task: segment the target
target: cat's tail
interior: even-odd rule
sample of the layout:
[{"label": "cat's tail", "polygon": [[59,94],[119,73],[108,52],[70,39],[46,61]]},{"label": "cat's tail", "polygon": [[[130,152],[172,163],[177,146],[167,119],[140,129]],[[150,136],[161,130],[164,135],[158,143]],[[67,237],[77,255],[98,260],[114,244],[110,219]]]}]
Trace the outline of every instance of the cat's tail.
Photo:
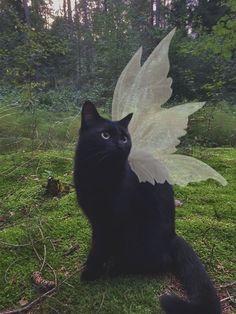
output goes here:
[{"label": "cat's tail", "polygon": [[184,240],[177,236],[172,243],[171,251],[173,260],[175,266],[174,270],[187,292],[190,301],[186,301],[174,295],[169,295],[165,294],[160,297],[160,304],[167,314],[218,314],[222,313],[220,304],[215,290],[204,268],[199,259],[193,250]]}]

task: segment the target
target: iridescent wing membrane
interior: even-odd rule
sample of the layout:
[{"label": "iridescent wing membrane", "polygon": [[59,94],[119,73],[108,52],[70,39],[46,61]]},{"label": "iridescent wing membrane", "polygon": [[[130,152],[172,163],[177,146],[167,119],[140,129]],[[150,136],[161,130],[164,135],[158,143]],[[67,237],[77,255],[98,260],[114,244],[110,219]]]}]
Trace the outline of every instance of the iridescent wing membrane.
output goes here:
[{"label": "iridescent wing membrane", "polygon": [[134,113],[129,128],[132,140],[132,149],[129,157],[129,161],[132,169],[136,174],[141,182],[160,183],[167,181],[173,184],[185,185],[189,183],[208,179],[209,178],[215,179],[223,185],[227,184],[226,180],[218,173],[213,169],[204,163],[192,157],[182,155],[174,154],[176,147],[180,142],[179,138],[186,134],[186,130],[188,122],[188,117],[203,106],[204,102],[187,103],[167,109],[161,107],[171,96],[172,92],[171,85],[173,80],[167,77],[169,70],[169,64],[168,53],[170,42],[175,32],[174,28],[160,43],[153,51],[145,63],[141,66],[142,47],[138,50],[129,62],[119,77],[113,96],[112,111],[112,120],[119,120],[130,112]]}]

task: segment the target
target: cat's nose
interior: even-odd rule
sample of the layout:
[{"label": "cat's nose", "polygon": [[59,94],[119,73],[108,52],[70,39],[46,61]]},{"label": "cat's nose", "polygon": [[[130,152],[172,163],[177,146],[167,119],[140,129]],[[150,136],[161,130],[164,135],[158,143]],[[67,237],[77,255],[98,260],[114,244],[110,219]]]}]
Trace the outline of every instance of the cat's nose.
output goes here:
[{"label": "cat's nose", "polygon": [[124,144],[120,139],[117,143],[117,148],[121,150],[123,149],[124,145]]}]

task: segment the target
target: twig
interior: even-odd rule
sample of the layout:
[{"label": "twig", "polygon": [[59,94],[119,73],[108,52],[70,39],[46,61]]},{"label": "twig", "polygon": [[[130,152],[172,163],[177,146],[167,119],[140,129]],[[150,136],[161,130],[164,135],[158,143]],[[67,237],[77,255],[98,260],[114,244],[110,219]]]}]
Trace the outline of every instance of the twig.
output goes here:
[{"label": "twig", "polygon": [[104,303],[105,297],[105,293],[104,291],[101,302],[97,311],[98,313],[100,311]]},{"label": "twig", "polygon": [[28,164],[34,160],[35,158],[34,156],[32,159],[28,160],[27,161],[20,164],[19,166],[15,167],[15,166],[6,170],[2,172],[2,175],[6,177],[8,176],[20,168]]},{"label": "twig", "polygon": [[36,256],[41,263],[42,259],[42,258],[38,253],[34,245],[34,242],[32,238],[30,232],[29,235],[29,239],[30,239],[33,250]]},{"label": "twig", "polygon": [[30,246],[30,244],[29,243],[23,244],[15,244],[6,242],[0,241],[0,244],[8,246],[17,247],[23,247]]},{"label": "twig", "polygon": [[219,288],[223,289],[224,288],[232,287],[232,286],[236,285],[236,281],[233,281],[233,282],[225,284],[219,286]]},{"label": "twig", "polygon": [[42,265],[41,264],[40,273],[42,271],[44,267],[46,262],[47,250],[45,243],[43,246],[44,246],[44,255]]},{"label": "twig", "polygon": [[49,240],[51,244],[54,251],[55,253],[56,250],[55,245],[54,245],[52,240],[51,239]]},{"label": "twig", "polygon": [[[39,161],[37,165],[37,167],[35,171],[35,174],[38,175],[38,171],[40,163],[41,163],[41,159],[39,159]],[[40,143],[39,147],[41,145]],[[36,148],[39,149],[39,148],[40,147]]]},{"label": "twig", "polygon": [[65,284],[70,287],[73,288],[75,288],[73,285],[65,281],[64,280],[64,284]]},{"label": "twig", "polygon": [[[47,253],[47,249],[45,244],[43,244],[44,248],[44,255],[42,264],[40,269],[40,273],[43,269],[44,267],[45,266]],[[42,230],[41,227],[38,226],[39,230],[41,234],[42,241],[44,242],[45,240],[45,238]],[[42,226],[41,221],[40,222],[40,226]]]},{"label": "twig", "polygon": [[48,263],[47,264],[47,265],[51,270],[53,272],[55,285],[56,287],[58,284],[57,277],[55,269]]},{"label": "twig", "polygon": [[[67,308],[70,306],[67,304],[65,304],[58,300],[56,297],[50,296],[49,298],[54,301],[55,301],[63,307]],[[55,302],[54,303],[55,305]]]},{"label": "twig", "polygon": [[[233,297],[231,296],[227,296],[229,297],[226,297],[220,300],[220,302],[224,302],[230,300],[232,300]],[[1,314],[1,313],[0,312],[0,314]]]},{"label": "twig", "polygon": [[66,278],[61,282],[58,284],[58,288],[59,287],[65,283],[67,282],[65,281],[67,281],[77,273],[84,269],[85,266],[81,266],[80,268],[75,271]]},{"label": "twig", "polygon": [[54,287],[54,288],[48,291],[37,298],[24,307],[12,310],[8,310],[0,311],[0,314],[14,314],[23,313],[28,311],[34,306],[44,299],[51,295],[52,294],[56,292],[56,287]]},{"label": "twig", "polygon": [[60,312],[58,311],[50,305],[47,305],[48,307],[56,313],[60,314]]},{"label": "twig", "polygon": [[23,258],[21,259],[20,258],[15,260],[11,263],[10,264],[7,268],[5,272],[4,278],[6,283],[7,283],[7,275],[11,267],[16,264],[16,262],[20,261],[19,260],[23,260],[27,258]]}]

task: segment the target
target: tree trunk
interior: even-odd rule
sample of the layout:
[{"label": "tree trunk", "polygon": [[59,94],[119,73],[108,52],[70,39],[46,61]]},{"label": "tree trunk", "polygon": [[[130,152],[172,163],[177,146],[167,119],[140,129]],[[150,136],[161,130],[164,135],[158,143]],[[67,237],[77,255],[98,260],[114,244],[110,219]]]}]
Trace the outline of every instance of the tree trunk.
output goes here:
[{"label": "tree trunk", "polygon": [[29,10],[28,4],[28,0],[23,0],[24,11],[26,22],[29,28],[30,26],[31,28],[31,20]]},{"label": "tree trunk", "polygon": [[156,17],[156,26],[160,27],[160,9],[161,7],[160,0],[156,0],[156,13],[155,11],[156,15],[155,13]]},{"label": "tree trunk", "polygon": [[108,8],[107,4],[107,0],[104,0],[103,6],[105,14],[107,12]]},{"label": "tree trunk", "polygon": [[72,0],[67,0],[67,6],[68,20],[71,25],[73,23],[72,16],[71,1]]},{"label": "tree trunk", "polygon": [[67,9],[66,0],[63,0],[63,9],[64,19],[66,22],[67,18],[67,12],[66,7]]},{"label": "tree trunk", "polygon": [[154,0],[151,0],[150,7],[150,25],[153,26],[154,24]]},{"label": "tree trunk", "polygon": [[88,14],[87,0],[83,0],[81,4],[83,12],[83,16],[84,32],[85,37],[84,42],[85,59],[85,63],[86,73],[87,79],[90,75],[91,71],[92,60],[91,41]]},{"label": "tree trunk", "polygon": [[82,73],[81,54],[81,32],[80,27],[81,29],[80,20],[80,14],[78,6],[77,0],[75,0],[75,13],[74,17],[76,33],[76,67],[75,80],[75,84],[76,88],[80,88],[81,78]]}]

